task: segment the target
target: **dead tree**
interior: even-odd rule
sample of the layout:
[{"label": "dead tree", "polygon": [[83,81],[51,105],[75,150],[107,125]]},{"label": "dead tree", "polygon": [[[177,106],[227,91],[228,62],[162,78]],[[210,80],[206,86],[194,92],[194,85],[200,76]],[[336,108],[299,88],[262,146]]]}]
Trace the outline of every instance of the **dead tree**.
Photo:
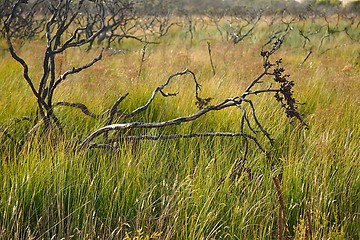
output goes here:
[{"label": "dead tree", "polygon": [[[107,29],[106,21],[112,21],[107,18],[105,2],[103,1],[70,0],[52,1],[41,1],[29,2],[22,0],[17,0],[14,3],[9,14],[4,22],[4,32],[10,54],[16,61],[22,65],[23,71],[23,77],[26,81],[35,97],[37,102],[37,113],[34,123],[34,127],[30,132],[36,131],[37,127],[40,123],[44,123],[45,127],[44,130],[52,130],[57,129],[61,134],[63,131],[62,125],[54,112],[54,105],[53,98],[59,85],[65,81],[70,76],[78,73],[92,66],[102,58],[102,51],[88,63],[83,63],[57,75],[57,69],[56,58],[67,50],[91,44],[97,38]],[[42,67],[42,75],[38,81],[30,77],[28,64],[18,53],[13,44],[14,35],[13,33],[23,18],[23,14],[27,12],[22,9],[32,11],[26,15],[44,17],[42,12],[45,7],[50,13],[46,20],[44,27],[46,38],[46,48],[43,59]],[[109,27],[116,27],[121,25],[121,20],[114,20]],[[94,12],[84,11],[85,7],[90,7],[98,11]],[[76,25],[80,17],[83,25]],[[41,8],[33,7],[41,2]],[[28,27],[33,28],[33,24]],[[38,82],[37,86],[34,84]]]}]

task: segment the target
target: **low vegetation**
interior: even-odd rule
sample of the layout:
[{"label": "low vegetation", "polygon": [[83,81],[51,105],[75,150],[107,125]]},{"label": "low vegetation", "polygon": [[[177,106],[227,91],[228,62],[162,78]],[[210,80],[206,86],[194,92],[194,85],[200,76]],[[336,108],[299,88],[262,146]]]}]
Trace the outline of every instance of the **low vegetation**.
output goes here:
[{"label": "low vegetation", "polygon": [[[153,44],[135,39],[125,39],[104,50],[100,61],[77,74],[70,75],[57,89],[52,102],[82,103],[96,118],[82,113],[81,108],[54,104],[54,112],[61,123],[63,131],[62,136],[56,129],[50,135],[47,128],[41,125],[33,132],[34,121],[37,117],[38,102],[23,77],[22,68],[9,54],[5,37],[0,39],[0,124],[0,213],[0,239],[268,239],[358,239],[360,226],[360,153],[359,149],[360,129],[358,125],[360,121],[360,56],[358,19],[339,19],[333,16],[325,18],[317,16],[310,20],[296,20],[288,16],[274,20],[271,16],[262,16],[258,23],[237,28],[242,40],[235,43],[225,18],[219,20],[206,16],[201,20],[193,17],[194,29],[190,32],[187,24],[175,24]],[[147,103],[154,90],[174,74],[190,68],[201,87],[199,94],[204,99],[211,97],[211,104],[223,101],[227,96],[240,96],[264,69],[264,50],[268,49],[266,44],[281,28],[282,45],[271,57],[271,62],[282,60],[281,66],[287,78],[295,83],[292,89],[299,115],[297,120],[287,118],[282,105],[272,94],[251,95],[257,118],[272,140],[254,122],[241,128],[242,110],[232,108],[209,113],[195,120],[166,128],[136,129],[91,140],[94,144],[79,150],[79,145],[92,133],[108,124],[107,112],[122,95],[129,93],[116,107],[126,114]],[[166,92],[179,94],[172,97],[157,96],[145,110],[125,122],[153,123],[190,115],[199,110],[194,97],[194,82],[191,74],[180,75],[166,86]],[[14,50],[28,63],[32,80],[41,78],[46,38],[13,40]],[[93,47],[82,46],[60,54],[56,57],[57,75],[84,62],[91,62],[99,53],[103,46],[95,43]],[[261,147],[241,136],[206,136],[190,138],[154,139],[127,138],[123,136],[160,136],[176,134],[183,135],[201,132],[239,132],[241,129],[253,134]],[[264,79],[265,89],[271,89],[275,84]],[[251,115],[251,107],[245,106],[245,110]],[[113,122],[122,123],[121,116]],[[117,141],[106,141],[113,136]]]}]

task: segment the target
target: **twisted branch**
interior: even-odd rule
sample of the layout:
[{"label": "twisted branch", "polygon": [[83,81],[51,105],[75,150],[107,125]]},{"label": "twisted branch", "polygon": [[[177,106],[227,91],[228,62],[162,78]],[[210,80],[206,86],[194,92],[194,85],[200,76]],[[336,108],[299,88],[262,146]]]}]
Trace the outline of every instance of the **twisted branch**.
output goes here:
[{"label": "twisted branch", "polygon": [[85,105],[81,103],[77,103],[61,102],[57,102],[53,105],[56,106],[66,106],[80,109],[84,114],[93,118],[98,118],[98,115],[97,115],[89,110],[86,106],[87,105]]}]

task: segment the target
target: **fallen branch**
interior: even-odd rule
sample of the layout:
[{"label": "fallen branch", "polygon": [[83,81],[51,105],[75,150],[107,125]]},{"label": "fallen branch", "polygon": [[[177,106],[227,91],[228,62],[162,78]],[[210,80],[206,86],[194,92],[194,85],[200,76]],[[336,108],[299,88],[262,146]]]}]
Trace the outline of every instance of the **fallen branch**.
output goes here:
[{"label": "fallen branch", "polygon": [[[293,81],[288,80],[289,75],[284,74],[284,70],[280,65],[283,60],[279,59],[274,64],[269,61],[270,56],[278,50],[282,44],[287,31],[281,36],[273,38],[264,45],[261,55],[263,58],[263,72],[253,80],[245,90],[243,94],[235,97],[225,99],[217,104],[208,106],[211,98],[202,99],[199,95],[200,85],[197,80],[195,74],[191,70],[187,69],[183,71],[174,73],[167,78],[166,82],[155,89],[146,104],[134,110],[130,113],[121,113],[124,118],[134,116],[147,109],[159,92],[165,97],[178,95],[175,93],[165,93],[164,89],[171,81],[174,77],[188,74],[192,75],[195,86],[195,92],[196,104],[199,108],[198,111],[188,116],[182,116],[165,121],[148,123],[144,122],[133,122],[114,124],[108,124],[92,133],[79,145],[79,149],[84,149],[88,147],[94,139],[104,134],[107,140],[108,132],[117,131],[124,134],[120,138],[124,138],[144,140],[144,139],[155,140],[181,138],[201,137],[201,134],[191,134],[183,135],[175,134],[167,136],[151,136],[147,135],[141,136],[125,136],[125,131],[131,129],[141,129],[162,128],[170,126],[193,121],[210,112],[220,110],[231,107],[237,107],[242,110],[241,124],[240,127],[241,136],[246,138],[254,140],[260,149],[265,152],[264,148],[257,142],[256,138],[249,135],[245,135],[244,130],[245,122],[254,134],[256,132],[251,126],[245,110],[242,104],[247,103],[251,110],[253,119],[257,127],[264,136],[273,144],[273,140],[270,135],[261,124],[257,117],[255,107],[252,101],[246,98],[252,95],[257,95],[265,93],[275,93],[275,97],[285,110],[287,117],[291,118],[296,117],[302,124],[307,126],[298,112],[296,106],[296,101],[293,96],[292,88],[294,85]],[[273,88],[253,90],[256,85],[261,83],[261,80],[266,76],[272,76],[275,83],[279,84],[279,88]],[[110,110],[110,116],[114,116],[117,105]],[[207,136],[216,136],[220,133],[208,133]],[[266,45],[271,46],[270,50],[263,50]],[[118,100],[121,101],[128,95],[126,94]],[[113,117],[109,117],[108,123],[111,123]]]},{"label": "fallen branch", "polygon": [[251,139],[258,146],[261,151],[265,153],[266,152],[265,150],[257,140],[254,136],[247,134],[239,132],[205,132],[203,133],[182,134],[160,135],[140,135],[126,136],[122,136],[118,138],[110,140],[108,144],[94,144],[96,143],[89,144],[89,149],[94,148],[113,148],[114,145],[117,145],[118,142],[122,140],[148,140],[157,141],[162,140],[181,139],[179,138],[186,139],[193,138],[216,137],[243,137],[247,139]]},{"label": "fallen branch", "polygon": [[178,125],[182,123],[187,122],[193,121],[205,114],[211,111],[215,111],[223,109],[231,106],[235,106],[234,100],[228,99],[217,105],[211,106],[201,109],[196,113],[192,115],[185,117],[180,117],[172,119],[167,121],[159,122],[148,123],[142,122],[135,122],[119,124],[114,124],[106,126],[97,130],[89,136],[79,145],[79,149],[82,149],[88,146],[91,141],[95,138],[101,135],[110,131],[122,131],[135,128],[139,129],[144,128],[148,129],[153,128],[160,128],[173,125]]}]

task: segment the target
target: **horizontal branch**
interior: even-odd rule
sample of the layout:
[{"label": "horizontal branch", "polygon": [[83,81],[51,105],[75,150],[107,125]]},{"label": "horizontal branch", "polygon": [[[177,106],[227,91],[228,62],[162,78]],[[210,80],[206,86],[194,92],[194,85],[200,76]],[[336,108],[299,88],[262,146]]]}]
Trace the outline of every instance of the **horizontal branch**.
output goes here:
[{"label": "horizontal branch", "polygon": [[133,140],[156,140],[154,141],[161,140],[165,140],[183,138],[191,138],[212,137],[237,137],[239,136],[248,137],[248,135],[240,132],[236,133],[232,132],[204,132],[206,133],[202,133],[182,134],[160,135],[144,135],[126,136],[120,137],[120,139]]},{"label": "horizontal branch", "polygon": [[150,41],[144,40],[138,37],[132,35],[124,34],[114,34],[110,37],[115,38],[123,39],[124,38],[133,39],[142,43],[149,44],[159,44],[159,42]]},{"label": "horizontal branch", "polygon": [[244,137],[244,138],[253,140],[256,145],[258,146],[261,151],[266,152],[265,150],[257,140],[254,136],[240,132],[205,132],[203,133],[182,134],[160,135],[141,135],[127,136],[123,136],[113,141],[112,144],[89,144],[89,148],[113,148],[119,140],[151,140],[155,141],[162,140],[167,140],[185,138],[185,139],[192,138],[213,137]]},{"label": "horizontal branch", "polygon": [[251,95],[255,95],[263,93],[276,93],[280,92],[280,89],[266,89],[262,90],[259,90],[247,92],[244,92],[241,96],[242,98],[246,98],[244,97]]}]

